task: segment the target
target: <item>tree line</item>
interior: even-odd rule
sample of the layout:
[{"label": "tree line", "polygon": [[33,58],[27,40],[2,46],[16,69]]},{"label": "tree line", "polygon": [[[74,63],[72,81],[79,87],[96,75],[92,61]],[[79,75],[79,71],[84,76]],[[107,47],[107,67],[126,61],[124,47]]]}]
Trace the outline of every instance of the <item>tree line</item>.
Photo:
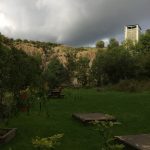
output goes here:
[{"label": "tree line", "polygon": [[87,57],[82,57],[76,58],[76,51],[70,51],[66,52],[67,65],[65,65],[60,62],[58,58],[55,57],[49,61],[49,64],[43,69],[41,60],[33,56],[29,56],[21,50],[19,50],[12,46],[7,47],[0,38],[0,101],[2,101],[3,95],[5,91],[9,91],[13,93],[16,98],[20,90],[26,89],[28,87],[35,87],[42,90],[46,87],[48,89],[54,88],[64,84],[68,86],[72,86],[72,83],[75,78],[77,79],[79,85],[83,87],[90,86],[92,87],[97,86],[102,86],[110,84],[114,84],[118,83],[123,80],[128,80],[132,79],[139,80],[148,80],[150,77],[150,32],[148,29],[147,32],[141,35],[140,39],[138,43],[134,43],[129,40],[124,42],[120,45],[116,39],[110,39],[110,42],[107,48],[104,49],[104,44],[102,41],[98,41],[96,45],[98,50],[95,58],[92,64],[93,65],[89,65],[90,61]]},{"label": "tree line", "polygon": [[[71,84],[76,77],[77,80],[79,85],[83,87],[90,86],[88,87],[93,87],[97,86],[99,87],[111,84],[116,84],[124,80],[149,80],[150,76],[150,30],[148,30],[143,34],[141,36],[139,42],[134,42],[130,40],[125,41],[120,44],[119,43],[116,39],[110,39],[108,46],[104,48],[104,43],[103,41],[99,41],[95,44],[98,50],[95,58],[91,66],[90,63],[89,65],[90,61],[87,57],[82,57],[76,58],[76,53],[74,52],[67,52],[67,56],[66,54],[68,64],[65,67],[62,65],[66,70],[66,74],[62,73],[60,73],[59,79],[65,79],[65,75],[66,76],[66,80],[64,80],[66,84]],[[54,71],[50,71],[51,73]],[[55,77],[57,76],[56,74]]]},{"label": "tree line", "polygon": [[142,34],[139,41],[140,42],[134,43],[130,40],[124,41],[120,46],[119,43],[115,39],[111,39],[109,44],[106,50],[102,52],[98,52],[94,61],[91,70],[92,76],[95,81],[96,85],[100,86],[110,84],[115,84],[121,81],[122,80],[128,80],[132,79],[139,80],[146,80],[150,78],[150,30],[147,30],[146,33]]},{"label": "tree line", "polygon": [[1,42],[0,45],[0,103],[2,102],[4,95],[5,92],[9,92],[13,93],[14,99],[17,100],[19,95],[19,93],[20,91],[25,89],[30,86],[33,87],[38,86],[38,82],[36,82],[40,80],[41,69],[40,68],[40,63],[36,58],[29,56],[24,52],[13,47],[9,48],[4,45]]}]

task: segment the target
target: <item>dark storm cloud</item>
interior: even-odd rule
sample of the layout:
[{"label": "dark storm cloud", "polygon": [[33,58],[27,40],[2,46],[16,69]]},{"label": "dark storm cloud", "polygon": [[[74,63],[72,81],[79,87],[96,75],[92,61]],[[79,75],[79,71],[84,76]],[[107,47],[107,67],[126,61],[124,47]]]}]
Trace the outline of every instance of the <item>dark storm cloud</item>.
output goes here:
[{"label": "dark storm cloud", "polygon": [[123,34],[124,25],[129,24],[140,24],[145,27],[148,27],[150,22],[149,13],[150,15],[150,0],[58,0],[60,1],[52,0],[0,0],[0,31],[10,37],[19,38],[24,38],[38,40],[58,42],[74,45],[83,45],[90,44],[94,43],[97,39],[106,39],[112,37],[116,37],[121,34]]}]

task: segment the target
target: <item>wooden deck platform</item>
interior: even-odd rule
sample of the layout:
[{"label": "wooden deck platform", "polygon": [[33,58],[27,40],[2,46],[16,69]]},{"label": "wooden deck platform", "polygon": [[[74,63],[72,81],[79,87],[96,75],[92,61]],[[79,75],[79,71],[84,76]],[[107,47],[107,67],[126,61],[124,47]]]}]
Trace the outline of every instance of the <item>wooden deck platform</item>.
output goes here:
[{"label": "wooden deck platform", "polygon": [[136,135],[120,136],[115,136],[115,137],[117,140],[118,141],[128,147],[128,146],[132,148],[134,150],[150,150],[150,134],[139,134],[141,135]]},{"label": "wooden deck platform", "polygon": [[75,113],[71,116],[79,120],[84,123],[88,123],[94,121],[116,121],[116,118],[113,116],[107,114],[99,113]]}]

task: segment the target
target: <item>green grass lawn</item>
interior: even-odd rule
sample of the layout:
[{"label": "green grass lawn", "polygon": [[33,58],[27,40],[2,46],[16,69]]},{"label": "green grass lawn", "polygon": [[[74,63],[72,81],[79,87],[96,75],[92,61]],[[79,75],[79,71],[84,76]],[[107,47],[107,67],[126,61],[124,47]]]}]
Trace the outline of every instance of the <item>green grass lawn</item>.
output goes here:
[{"label": "green grass lawn", "polygon": [[[59,133],[64,133],[64,136],[61,142],[61,145],[56,148],[58,150],[99,150],[99,135],[95,129],[91,126],[86,126],[76,120],[73,119],[71,115],[75,112],[99,112],[111,114],[117,117],[118,121],[122,123],[121,125],[114,128],[114,134],[117,135],[138,134],[143,133],[150,133],[150,92],[138,93],[109,92],[98,92],[93,89],[81,90],[65,90],[65,99],[56,100],[50,100],[46,105],[42,107],[42,111],[43,112],[39,113],[39,106],[38,102],[33,109],[29,116],[25,113],[20,113],[18,116],[11,119],[7,127],[11,127],[18,128],[17,134],[16,138],[9,143],[4,145],[0,146],[0,150],[9,150],[9,146],[14,150],[29,150],[33,149],[31,141],[33,137],[38,136],[43,137],[47,137]],[[46,114],[45,108],[49,115],[49,118]],[[0,126],[4,126],[2,123]]]}]

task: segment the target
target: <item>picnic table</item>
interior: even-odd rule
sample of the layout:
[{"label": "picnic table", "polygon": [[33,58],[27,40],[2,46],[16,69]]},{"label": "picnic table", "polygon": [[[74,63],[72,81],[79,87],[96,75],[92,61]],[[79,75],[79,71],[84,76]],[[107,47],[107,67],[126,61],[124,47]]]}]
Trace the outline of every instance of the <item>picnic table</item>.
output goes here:
[{"label": "picnic table", "polygon": [[60,88],[56,89],[53,89],[49,92],[48,97],[51,98],[63,98],[64,96],[64,94],[62,94],[62,89]]}]

